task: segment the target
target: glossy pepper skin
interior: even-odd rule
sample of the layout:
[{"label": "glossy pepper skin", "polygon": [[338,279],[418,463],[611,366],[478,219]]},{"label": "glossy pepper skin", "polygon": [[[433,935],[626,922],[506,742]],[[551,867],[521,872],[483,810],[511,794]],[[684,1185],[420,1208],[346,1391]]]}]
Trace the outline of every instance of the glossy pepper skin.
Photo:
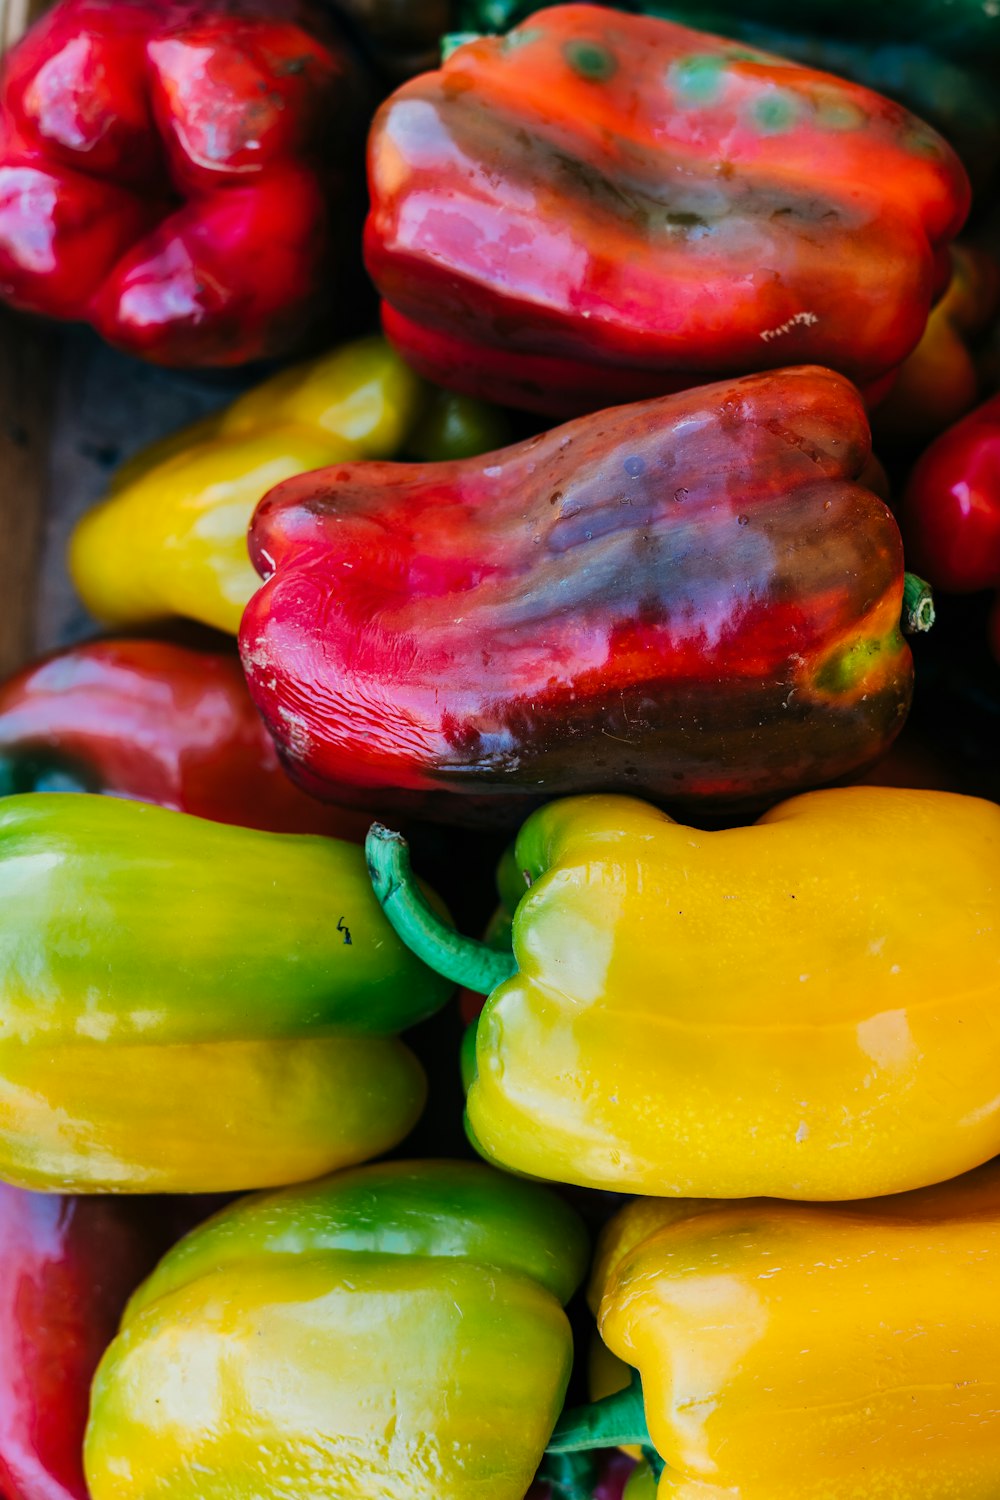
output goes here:
[{"label": "glossy pepper skin", "polygon": [[433,915],[408,883],[404,842],[376,826],[368,836],[369,868],[388,917],[412,948],[451,979],[491,993],[478,1023],[466,1117],[479,1152],[509,1169],[555,1181],[646,1195],[826,1199],[878,1196],[945,1180],[1000,1153],[999,1044],[992,1011],[1000,988],[1000,806],[975,797],[888,787],[850,787],[810,793],[779,804],[753,825],[701,833],[634,799],[596,796],[554,801],[528,818],[515,843],[515,861],[526,887],[512,921],[512,956],[460,938]]},{"label": "glossy pepper skin", "polygon": [[908,559],[923,570],[923,575],[946,592],[962,593],[1000,587],[1000,394],[986,401],[942,434],[922,455],[912,472],[900,508],[900,524],[905,537]]},{"label": "glossy pepper skin", "polygon": [[406,84],[381,108],[370,138],[366,262],[383,299],[385,330],[416,369],[445,385],[540,412],[563,415],[695,385],[698,381],[801,362],[829,364],[877,395],[920,339],[932,300],[947,277],[945,248],[966,217],[970,191],[963,167],[947,143],[902,108],[860,87],[671,23],[587,5],[563,5],[542,11],[504,38],[484,37],[457,48],[439,71]]},{"label": "glossy pepper skin", "polygon": [[464,1162],[419,1162],[380,1165],[234,1205],[182,1242],[135,1295],[95,1382],[85,1466],[93,1500],[136,1500],[154,1493],[173,1500],[311,1500],[318,1495],[388,1500],[523,1500],[563,1401],[572,1358],[572,1335],[562,1307],[584,1274],[587,1243],[574,1212],[543,1189]]},{"label": "glossy pepper skin", "polygon": [[247,552],[246,534],[256,503],[279,481],[335,462],[394,457],[411,446],[425,456],[458,458],[504,441],[507,426],[501,414],[470,399],[429,390],[380,337],[357,340],[320,357],[274,375],[223,410],[141,451],[116,473],[106,499],[83,516],[70,540],[69,567],[77,589],[92,615],[114,627],[131,628],[168,616],[185,616],[234,635],[258,580]]},{"label": "glossy pepper skin", "polygon": [[0,800],[0,877],[5,978],[0,1046],[0,1178],[46,1190],[210,1192],[285,1184],[375,1156],[403,1139],[423,1108],[424,1080],[418,1062],[394,1034],[438,1009],[450,991],[396,940],[371,894],[361,850],[348,842],[236,828],[141,804],[97,796],[28,794]]},{"label": "glossy pepper skin", "polygon": [[616,1353],[641,1371],[649,1433],[666,1464],[658,1486],[635,1492],[672,1500],[861,1500],[884,1494],[908,1500],[984,1500],[995,1494],[1000,1448],[1000,1421],[994,1397],[994,1354],[1000,1327],[995,1285],[1000,1266],[1000,1169],[993,1164],[967,1176],[920,1192],[870,1202],[807,1206],[778,1202],[648,1201],[632,1205],[619,1214],[606,1231],[592,1286],[602,1336]]},{"label": "glossy pepper skin", "polygon": [[285,833],[318,833],[361,840],[368,824],[360,815],[320,805],[296,788],[281,769],[272,741],[250,700],[237,656],[218,651],[198,650],[162,641],[123,639],[85,642],[35,662],[0,686],[0,790],[3,794],[58,791],[93,792],[151,803],[215,821]]},{"label": "glossy pepper skin", "polygon": [[0,1183],[0,1491],[7,1500],[88,1500],[82,1466],[82,1451],[91,1380],[101,1356],[113,1338],[128,1296],[153,1268],[169,1241],[151,1204],[34,1194]]},{"label": "glossy pepper skin", "polygon": [[901,727],[910,698],[912,662],[899,630],[903,569],[898,529],[884,503],[867,488],[871,444],[859,393],[829,370],[798,369],[751,377],[594,415],[482,459],[443,465],[348,464],[280,485],[257,509],[250,535],[251,556],[267,582],[246,608],[240,648],[250,690],[292,774],[315,796],[352,784],[379,809],[401,802],[451,820],[506,815],[529,799],[588,789],[635,789],[677,805],[711,807],[764,800],[841,775],[876,757]]},{"label": "glossy pepper skin", "polygon": [[63,319],[84,319],[123,351],[164,365],[234,365],[290,352],[320,337],[335,309],[343,224],[352,217],[347,165],[363,124],[365,96],[355,65],[313,0],[59,0],[7,57],[0,83],[0,295],[17,307]]}]

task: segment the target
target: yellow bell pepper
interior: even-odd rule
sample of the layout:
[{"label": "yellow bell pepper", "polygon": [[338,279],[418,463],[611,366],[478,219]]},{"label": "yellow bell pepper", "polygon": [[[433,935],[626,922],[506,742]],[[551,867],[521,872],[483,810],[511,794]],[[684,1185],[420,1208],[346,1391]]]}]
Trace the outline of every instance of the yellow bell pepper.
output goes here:
[{"label": "yellow bell pepper", "polygon": [[514,858],[527,883],[512,920],[512,953],[497,953],[446,928],[411,886],[402,841],[377,827],[369,835],[369,862],[377,892],[395,929],[420,957],[454,981],[490,994],[478,1023],[467,1109],[470,1132],[484,1156],[512,1170],[554,1181],[653,1195],[849,1199],[903,1191],[952,1177],[1000,1153],[1000,806],[968,796],[882,787],[855,787],[809,793],[778,805],[753,825],[709,833],[681,825],[646,803],[618,796],[577,797],[549,804],[532,815],[518,836]]},{"label": "yellow bell pepper", "polygon": [[271,487],[300,473],[342,461],[395,457],[406,444],[419,456],[463,457],[503,442],[506,428],[500,415],[480,402],[435,392],[414,374],[380,336],[361,340],[273,376],[225,409],[144,450],[118,470],[105,499],[81,519],[70,542],[69,567],[76,587],[89,611],[112,627],[133,627],[171,615],[186,616],[235,635],[245,604],[260,584],[247,552],[246,533],[255,505]]},{"label": "yellow bell pepper", "polygon": [[[995,1500],[1000,1472],[1000,1415],[995,1368],[1000,1335],[1000,1162],[942,1186],[874,1201],[817,1206],[762,1200],[746,1202],[643,1200],[626,1207],[605,1229],[590,1290],[601,1332],[611,1349],[639,1371],[653,1472],[665,1465],[656,1487],[647,1469],[636,1472],[627,1496],[669,1500],[883,1500]],[[627,1394],[563,1418],[551,1442],[557,1452],[617,1439],[619,1422],[635,1438],[635,1417]]]},{"label": "yellow bell pepper", "polygon": [[900,367],[896,381],[886,400],[880,403],[873,414],[873,431],[877,443],[905,444],[923,451],[932,437],[954,424],[985,394],[976,352],[1000,309],[1000,262],[988,252],[973,246],[954,245],[950,248],[953,276],[947,291],[931,312],[921,341]]}]

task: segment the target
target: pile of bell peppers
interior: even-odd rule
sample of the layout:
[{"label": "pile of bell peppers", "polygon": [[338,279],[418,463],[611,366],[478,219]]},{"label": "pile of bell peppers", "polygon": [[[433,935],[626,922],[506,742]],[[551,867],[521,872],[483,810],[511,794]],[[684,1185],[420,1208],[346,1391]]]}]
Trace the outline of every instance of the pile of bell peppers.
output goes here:
[{"label": "pile of bell peppers", "polygon": [[54,0],[0,68],[0,296],[19,311],[91,325],[121,360],[245,370],[200,380],[218,409],[128,455],[72,531],[67,570],[94,627],[0,681],[0,1497],[8,1500],[994,1500],[1000,1486],[996,1276],[1000,1270],[1000,788],[929,724],[950,649],[999,716],[1000,510],[1000,242],[991,208],[1000,161],[1000,9],[975,0],[743,1],[544,5],[532,0]]}]

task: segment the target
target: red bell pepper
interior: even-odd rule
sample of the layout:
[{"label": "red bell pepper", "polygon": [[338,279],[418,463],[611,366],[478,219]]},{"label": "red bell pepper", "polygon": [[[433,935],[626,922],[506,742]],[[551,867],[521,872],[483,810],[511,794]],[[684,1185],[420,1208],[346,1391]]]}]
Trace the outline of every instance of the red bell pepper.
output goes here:
[{"label": "red bell pepper", "polygon": [[856,85],[663,20],[586,5],[563,5],[537,13],[504,37],[482,37],[456,49],[442,68],[405,84],[382,106],[369,141],[371,208],[366,235],[366,264],[384,299],[385,330],[415,367],[438,383],[544,413],[570,414],[693,385],[704,379],[802,362],[824,363],[850,376],[875,397],[921,337],[933,298],[948,283],[947,243],[961,227],[969,206],[969,182],[955,153],[932,129],[900,107]]},{"label": "red bell pepper", "polygon": [[342,232],[348,219],[346,162],[359,137],[360,82],[353,63],[310,0],[59,0],[7,57],[0,82],[0,294],[14,306],[61,318],[89,320],[116,347],[165,365],[229,365],[286,353],[320,335],[331,311]]},{"label": "red bell pepper", "polygon": [[217,821],[281,832],[311,832],[362,840],[368,822],[359,815],[319,804],[295,787],[280,767],[272,741],[250,701],[237,657],[155,641],[118,640],[84,643],[32,664],[0,687],[0,793],[65,790],[99,792],[152,803]]},{"label": "red bell pepper", "polygon": [[161,1217],[145,1202],[35,1194],[0,1183],[0,1492],[6,1500],[87,1500],[81,1457],[91,1379],[99,1360],[114,1335],[127,1298],[164,1252],[171,1238]]},{"label": "red bell pepper", "polygon": [[839,777],[876,759],[900,729],[910,700],[912,660],[899,632],[904,581],[901,539],[893,516],[869,486],[870,439],[862,401],[849,382],[827,370],[806,368],[753,376],[587,417],[490,456],[443,464],[353,463],[318,471],[280,484],[260,503],[251,527],[250,554],[266,582],[243,613],[241,651],[250,689],[292,773],[313,795],[333,797],[349,784],[379,809],[401,806],[453,820],[518,816],[529,800],[588,790],[625,790],[685,809],[756,804]]},{"label": "red bell pepper", "polygon": [[962,593],[1000,587],[1000,394],[975,409],[936,439],[913,468],[899,512],[908,561],[933,584],[947,592]]}]

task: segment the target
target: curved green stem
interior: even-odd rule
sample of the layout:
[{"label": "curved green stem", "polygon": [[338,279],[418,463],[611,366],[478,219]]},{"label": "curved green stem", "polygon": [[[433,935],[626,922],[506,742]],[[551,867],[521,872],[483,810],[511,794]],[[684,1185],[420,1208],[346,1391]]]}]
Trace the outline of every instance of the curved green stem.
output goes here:
[{"label": "curved green stem", "polygon": [[633,1370],[629,1386],[587,1406],[565,1411],[556,1426],[546,1450],[547,1454],[564,1454],[585,1452],[595,1449],[636,1445],[646,1450],[653,1448],[646,1421],[641,1381],[638,1371]]},{"label": "curved green stem", "polygon": [[419,888],[412,871],[407,841],[402,835],[376,823],[371,827],[366,840],[365,852],[374,891],[390,923],[405,944],[435,972],[478,993],[487,994],[518,971],[512,954],[496,951],[483,943],[463,936],[447,925],[434,911]]},{"label": "curved green stem", "polygon": [[907,634],[924,633],[930,630],[935,620],[935,608],[930,585],[916,574],[905,572],[904,580],[902,628]]}]

